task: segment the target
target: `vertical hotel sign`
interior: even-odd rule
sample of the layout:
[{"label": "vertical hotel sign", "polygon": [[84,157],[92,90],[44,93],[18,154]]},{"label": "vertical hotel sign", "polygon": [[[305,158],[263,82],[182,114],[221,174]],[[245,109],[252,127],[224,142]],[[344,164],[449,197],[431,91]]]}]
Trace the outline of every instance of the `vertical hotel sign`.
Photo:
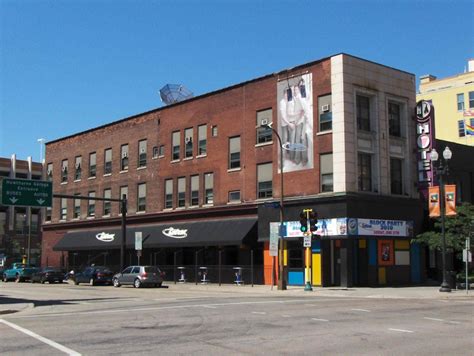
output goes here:
[{"label": "vertical hotel sign", "polygon": [[417,162],[418,184],[419,190],[427,197],[427,188],[433,184],[433,166],[430,157],[430,153],[433,147],[434,137],[434,108],[429,101],[420,100],[416,106],[416,133],[417,137],[416,141],[417,147]]}]

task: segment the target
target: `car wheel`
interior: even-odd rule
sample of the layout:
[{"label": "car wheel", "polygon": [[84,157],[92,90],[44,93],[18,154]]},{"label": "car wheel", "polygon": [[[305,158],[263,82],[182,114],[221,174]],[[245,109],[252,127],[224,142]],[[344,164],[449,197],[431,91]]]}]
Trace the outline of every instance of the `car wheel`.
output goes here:
[{"label": "car wheel", "polygon": [[118,287],[122,286],[121,285],[118,279],[116,278],[114,278],[113,281],[113,286],[118,288]]},{"label": "car wheel", "polygon": [[89,283],[90,286],[94,286],[95,284],[95,280],[92,278],[90,278]]},{"label": "car wheel", "polygon": [[41,284],[45,284],[46,280],[45,282],[45,279],[41,279],[40,282]]},{"label": "car wheel", "polygon": [[76,280],[74,280],[74,285],[79,285],[79,282]]},{"label": "car wheel", "polygon": [[21,278],[19,274],[17,274],[15,280],[16,284],[17,283],[21,282]]},{"label": "car wheel", "polygon": [[2,281],[3,279],[3,283],[4,281],[5,283],[8,282],[8,279],[4,273],[3,277]]},{"label": "car wheel", "polygon": [[136,288],[140,288],[141,286],[141,282],[138,278],[136,279],[135,279],[134,283],[134,287]]}]

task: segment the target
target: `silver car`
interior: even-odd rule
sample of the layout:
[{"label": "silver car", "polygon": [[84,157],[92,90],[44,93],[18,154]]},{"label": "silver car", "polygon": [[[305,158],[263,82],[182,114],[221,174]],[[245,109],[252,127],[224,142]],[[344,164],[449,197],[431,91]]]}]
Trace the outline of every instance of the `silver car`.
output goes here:
[{"label": "silver car", "polygon": [[122,285],[132,285],[136,288],[141,288],[139,287],[146,286],[161,287],[163,282],[163,277],[164,273],[156,266],[129,266],[120,273],[115,274],[112,280],[114,287],[119,287]]}]

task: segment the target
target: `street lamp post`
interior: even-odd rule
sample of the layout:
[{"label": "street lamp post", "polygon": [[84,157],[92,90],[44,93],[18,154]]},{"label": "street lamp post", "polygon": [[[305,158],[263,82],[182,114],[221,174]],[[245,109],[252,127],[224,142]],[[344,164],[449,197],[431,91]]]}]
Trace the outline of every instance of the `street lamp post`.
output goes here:
[{"label": "street lamp post", "polygon": [[452,153],[448,147],[446,147],[443,152],[443,158],[438,161],[439,155],[435,149],[432,150],[430,156],[431,160],[437,163],[436,172],[439,177],[440,195],[440,200],[442,239],[442,271],[443,279],[439,292],[451,292],[451,288],[447,282],[446,259],[446,247],[445,224],[445,196],[444,177],[448,178],[447,177],[449,172],[448,169],[448,161],[452,158]]},{"label": "street lamp post", "polygon": [[283,257],[284,251],[283,244],[284,242],[283,237],[283,227],[284,217],[283,213],[284,205],[283,196],[284,198],[283,191],[284,187],[283,182],[283,146],[281,138],[277,131],[269,124],[263,124],[260,126],[271,129],[277,138],[279,142],[280,150],[280,224],[279,231],[280,239],[279,248],[279,265],[278,286],[278,290],[287,290],[286,276],[284,274],[284,267],[283,265],[284,261]]}]

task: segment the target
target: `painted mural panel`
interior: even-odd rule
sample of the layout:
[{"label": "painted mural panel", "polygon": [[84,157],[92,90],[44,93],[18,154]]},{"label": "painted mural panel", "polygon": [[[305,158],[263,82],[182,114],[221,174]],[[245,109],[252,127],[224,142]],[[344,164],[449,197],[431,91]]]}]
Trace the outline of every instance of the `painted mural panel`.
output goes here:
[{"label": "painted mural panel", "polygon": [[283,168],[284,172],[289,172],[307,169],[312,169],[314,165],[313,154],[313,114],[312,73],[296,76],[282,80],[277,83],[278,121],[278,132],[282,140],[283,152]]}]

